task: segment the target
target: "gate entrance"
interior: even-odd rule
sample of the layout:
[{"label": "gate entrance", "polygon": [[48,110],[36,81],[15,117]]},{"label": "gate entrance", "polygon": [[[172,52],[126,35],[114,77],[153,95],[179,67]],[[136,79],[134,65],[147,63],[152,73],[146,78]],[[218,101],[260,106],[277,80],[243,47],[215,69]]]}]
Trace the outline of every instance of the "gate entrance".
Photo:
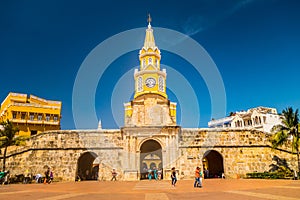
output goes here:
[{"label": "gate entrance", "polygon": [[97,156],[97,154],[93,152],[86,152],[81,155],[78,160],[76,177],[75,178],[76,181],[81,180],[96,180],[98,179],[99,165],[99,161],[96,160]]},{"label": "gate entrance", "polygon": [[162,178],[163,170],[162,149],[161,145],[156,141],[154,140],[146,140],[142,145],[140,149],[140,179],[144,179],[149,178],[149,174],[153,180],[156,176],[158,178],[159,173],[160,175],[161,180]]},{"label": "gate entrance", "polygon": [[220,153],[214,150],[210,150],[206,152],[205,153],[202,160],[203,166],[203,170],[205,178],[220,178],[222,177],[222,173],[224,173],[223,157],[222,156]]}]

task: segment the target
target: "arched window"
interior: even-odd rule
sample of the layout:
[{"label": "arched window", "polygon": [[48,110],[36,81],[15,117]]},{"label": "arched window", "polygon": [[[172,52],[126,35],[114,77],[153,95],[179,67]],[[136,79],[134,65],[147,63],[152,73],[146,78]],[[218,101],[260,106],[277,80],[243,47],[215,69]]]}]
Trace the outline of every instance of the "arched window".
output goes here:
[{"label": "arched window", "polygon": [[152,64],[152,58],[148,58],[150,59],[148,60],[149,64]]},{"label": "arched window", "polygon": [[159,91],[164,92],[164,80],[162,76],[159,76]]},{"label": "arched window", "polygon": [[258,123],[258,117],[256,115],[255,120],[255,125],[259,124]]},{"label": "arched window", "polygon": [[141,92],[143,90],[142,83],[143,82],[142,77],[138,77],[137,86],[137,92]]},{"label": "arched window", "polygon": [[143,61],[143,66],[141,67],[145,68],[146,64],[146,60],[144,58]]}]

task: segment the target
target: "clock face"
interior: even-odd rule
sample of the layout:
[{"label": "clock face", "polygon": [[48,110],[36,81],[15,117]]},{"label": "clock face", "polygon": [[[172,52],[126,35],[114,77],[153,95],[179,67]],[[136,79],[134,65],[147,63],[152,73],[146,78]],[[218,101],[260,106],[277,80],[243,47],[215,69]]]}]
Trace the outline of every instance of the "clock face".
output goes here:
[{"label": "clock face", "polygon": [[154,87],[156,83],[156,80],[153,78],[147,78],[145,81],[146,86],[150,88]]}]

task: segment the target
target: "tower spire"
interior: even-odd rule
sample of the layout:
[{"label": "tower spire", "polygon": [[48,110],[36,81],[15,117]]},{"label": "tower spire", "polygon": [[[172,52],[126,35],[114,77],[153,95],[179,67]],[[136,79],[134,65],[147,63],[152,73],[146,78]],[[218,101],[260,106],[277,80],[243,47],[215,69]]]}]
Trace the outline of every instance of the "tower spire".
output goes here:
[{"label": "tower spire", "polygon": [[153,32],[153,30],[151,26],[151,23],[152,19],[150,15],[151,14],[148,14],[148,18],[147,20],[148,24],[148,28],[146,30],[146,34],[144,44],[144,48],[148,49],[149,48],[154,48],[152,49],[156,48]]},{"label": "tower spire", "polygon": [[151,28],[151,22],[152,20],[149,12],[147,21],[148,23],[148,28]]}]

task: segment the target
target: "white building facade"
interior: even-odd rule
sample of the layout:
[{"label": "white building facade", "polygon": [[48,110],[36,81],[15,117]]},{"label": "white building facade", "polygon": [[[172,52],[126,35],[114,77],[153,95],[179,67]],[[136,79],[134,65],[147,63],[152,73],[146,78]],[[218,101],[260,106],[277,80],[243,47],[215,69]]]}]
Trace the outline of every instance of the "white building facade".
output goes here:
[{"label": "white building facade", "polygon": [[229,116],[224,118],[218,119],[214,119],[208,122],[208,127],[211,128],[240,128],[238,129],[244,128],[251,129],[251,128],[265,132],[270,133],[273,127],[273,126],[278,125],[282,123],[282,116],[278,114],[276,109],[274,108],[262,107],[255,107],[257,108],[253,108],[246,110],[248,111],[241,111],[233,113]]}]

